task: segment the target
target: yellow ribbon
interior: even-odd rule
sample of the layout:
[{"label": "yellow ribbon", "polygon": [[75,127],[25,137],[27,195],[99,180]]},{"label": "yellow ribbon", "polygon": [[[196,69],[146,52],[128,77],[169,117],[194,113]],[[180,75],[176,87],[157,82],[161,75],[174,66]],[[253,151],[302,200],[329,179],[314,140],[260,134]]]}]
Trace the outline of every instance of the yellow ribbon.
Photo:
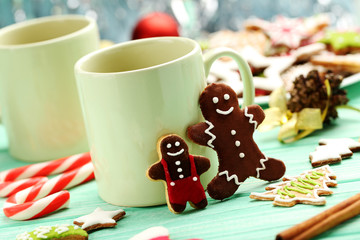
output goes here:
[{"label": "yellow ribbon", "polygon": [[274,127],[281,126],[278,136],[278,140],[282,142],[287,143],[293,142],[306,136],[310,134],[315,130],[323,128],[323,122],[327,114],[327,111],[330,103],[331,89],[328,79],[324,81],[327,91],[328,99],[325,108],[322,113],[320,108],[303,108],[300,112],[294,113],[288,110],[287,107],[286,90],[282,87],[275,90],[271,93],[269,103],[269,108],[264,111],[266,116],[263,122],[258,128],[259,131],[267,131],[273,129]]}]

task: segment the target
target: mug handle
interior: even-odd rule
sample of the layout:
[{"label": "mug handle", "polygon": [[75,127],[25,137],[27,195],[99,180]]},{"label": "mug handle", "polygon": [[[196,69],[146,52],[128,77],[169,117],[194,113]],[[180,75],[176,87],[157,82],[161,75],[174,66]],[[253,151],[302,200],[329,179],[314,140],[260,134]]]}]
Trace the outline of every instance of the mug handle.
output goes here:
[{"label": "mug handle", "polygon": [[209,51],[203,54],[205,74],[207,78],[210,71],[211,66],[214,62],[216,60],[221,57],[225,56],[230,57],[235,60],[239,68],[240,73],[242,81],[244,86],[243,95],[243,103],[241,107],[242,109],[247,106],[253,104],[254,102],[255,91],[253,82],[252,73],[250,67],[246,61],[235,51],[229,48],[224,47],[222,48],[216,48]]}]

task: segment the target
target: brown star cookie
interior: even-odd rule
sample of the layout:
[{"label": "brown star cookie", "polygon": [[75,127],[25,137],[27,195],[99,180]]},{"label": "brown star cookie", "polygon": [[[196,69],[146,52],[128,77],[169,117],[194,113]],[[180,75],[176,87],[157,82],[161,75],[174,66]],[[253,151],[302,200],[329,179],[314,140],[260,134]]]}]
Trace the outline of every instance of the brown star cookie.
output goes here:
[{"label": "brown star cookie", "polygon": [[75,219],[73,223],[79,226],[84,230],[88,232],[97,229],[102,228],[113,227],[117,225],[116,221],[117,221],[124,217],[126,213],[125,212],[125,211],[121,209],[113,211],[105,211],[98,207],[91,213]]}]

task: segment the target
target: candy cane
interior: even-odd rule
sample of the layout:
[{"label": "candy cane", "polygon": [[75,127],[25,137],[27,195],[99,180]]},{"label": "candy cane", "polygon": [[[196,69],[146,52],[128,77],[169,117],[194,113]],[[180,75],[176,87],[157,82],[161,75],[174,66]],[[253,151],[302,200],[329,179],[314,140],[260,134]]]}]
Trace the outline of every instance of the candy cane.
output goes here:
[{"label": "candy cane", "polygon": [[25,220],[34,219],[50,213],[64,208],[68,207],[69,203],[70,195],[68,191],[64,190],[41,199],[36,201],[19,204],[12,202],[16,199],[10,197],[4,204],[3,210],[5,215],[11,219],[16,220]]},{"label": "candy cane", "polygon": [[49,179],[46,177],[35,177],[33,178],[26,179],[15,181],[9,181],[1,183],[0,184],[0,197],[7,197],[12,195],[22,190],[34,185],[38,183],[47,181]]},{"label": "candy cane", "polygon": [[[44,182],[39,183],[33,186],[18,192],[7,199],[4,205],[3,210],[6,216],[15,220],[25,220],[37,218],[55,210],[66,207],[66,197],[65,191],[61,191],[61,190],[70,188],[90,180],[94,178],[93,166],[91,162],[81,167],[64,173]],[[59,190],[64,194],[59,194]]]},{"label": "candy cane", "polygon": [[0,172],[0,182],[17,180],[22,179],[38,176],[45,176],[52,175],[65,172],[79,167],[90,162],[91,158],[90,153],[81,153],[83,154],[78,154],[63,158],[46,162],[34,164],[29,165]]}]

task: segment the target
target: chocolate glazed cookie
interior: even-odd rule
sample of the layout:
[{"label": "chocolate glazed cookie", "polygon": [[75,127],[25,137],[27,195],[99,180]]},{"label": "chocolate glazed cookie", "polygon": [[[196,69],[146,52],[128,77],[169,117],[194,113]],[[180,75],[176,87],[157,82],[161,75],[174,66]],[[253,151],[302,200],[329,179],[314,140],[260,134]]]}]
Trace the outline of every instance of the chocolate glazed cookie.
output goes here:
[{"label": "chocolate glazed cookie", "polygon": [[188,137],[196,143],[202,145],[212,148],[217,152],[219,163],[218,173],[207,186],[207,190],[211,198],[221,200],[227,198],[233,195],[241,183],[251,176],[268,181],[276,180],[280,178],[284,175],[286,169],[284,163],[280,160],[264,156],[253,139],[253,134],[258,125],[264,120],[265,114],[259,105],[252,105],[240,110],[236,94],[230,87],[224,84],[216,84],[214,83],[206,87],[200,96],[199,102],[202,113],[206,121],[189,127],[187,131]]},{"label": "chocolate glazed cookie", "polygon": [[201,156],[194,156],[189,154],[187,145],[183,139],[176,135],[168,135],[161,138],[158,143],[158,151],[161,156],[161,160],[152,165],[147,172],[148,177],[153,180],[164,180],[167,192],[167,201],[170,211],[177,213],[183,212],[186,207],[186,203],[189,201],[191,206],[198,209],[206,208],[207,204],[207,201],[204,189],[200,181],[200,175],[208,170],[210,166],[210,160]]}]

